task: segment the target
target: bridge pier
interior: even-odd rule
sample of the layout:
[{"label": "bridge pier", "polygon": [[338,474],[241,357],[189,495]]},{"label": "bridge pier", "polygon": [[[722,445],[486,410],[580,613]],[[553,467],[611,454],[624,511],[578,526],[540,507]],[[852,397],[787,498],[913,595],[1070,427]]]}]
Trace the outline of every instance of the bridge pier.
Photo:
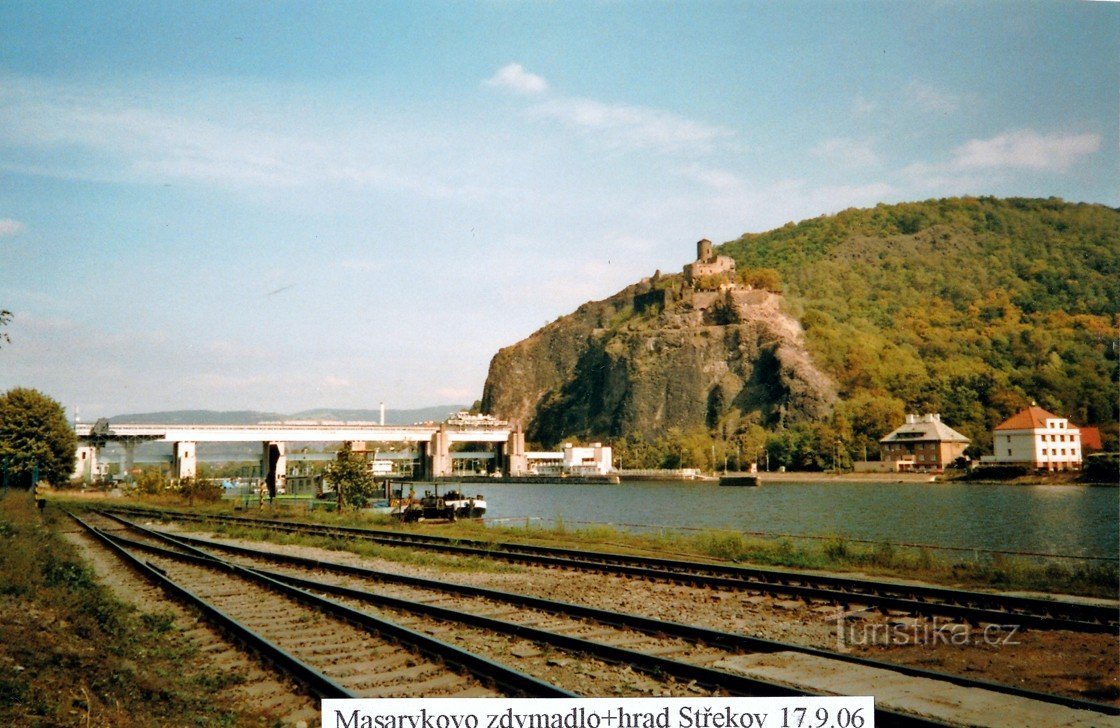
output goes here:
[{"label": "bridge pier", "polygon": [[526,474],[528,470],[528,463],[525,453],[525,436],[519,424],[511,430],[507,442],[499,445],[503,472],[504,476],[517,476]]},{"label": "bridge pier", "polygon": [[137,443],[135,440],[127,440],[122,443],[124,452],[122,467],[123,472],[122,475],[125,482],[130,483],[134,482],[132,473],[135,460],[135,451]]},{"label": "bridge pier", "polygon": [[98,475],[98,469],[100,457],[100,447],[93,445],[80,445],[77,449],[74,477],[80,479],[85,483],[91,483]]},{"label": "bridge pier", "polygon": [[269,498],[274,498],[278,492],[286,492],[286,442],[262,442],[262,453],[261,470],[267,489]]},{"label": "bridge pier", "polygon": [[195,478],[197,474],[197,446],[196,442],[182,441],[173,443],[173,455],[172,476],[176,479]]},{"label": "bridge pier", "polygon": [[416,467],[414,473],[414,479],[423,481],[431,479],[431,461],[429,456],[431,449],[431,443],[424,441],[416,441]]},{"label": "bridge pier", "polygon": [[432,436],[430,448],[430,472],[432,478],[447,477],[453,475],[452,459],[450,455],[450,444],[446,426],[442,425]]}]

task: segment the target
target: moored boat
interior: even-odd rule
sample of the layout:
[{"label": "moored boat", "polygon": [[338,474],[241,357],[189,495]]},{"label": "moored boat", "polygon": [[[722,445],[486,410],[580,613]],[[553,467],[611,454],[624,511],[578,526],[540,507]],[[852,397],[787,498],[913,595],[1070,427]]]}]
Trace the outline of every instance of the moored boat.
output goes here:
[{"label": "moored boat", "polygon": [[487,504],[482,494],[471,496],[458,489],[447,490],[441,496],[437,485],[433,491],[425,491],[424,496],[420,498],[413,497],[411,491],[408,498],[400,498],[394,505],[392,511],[393,515],[407,521],[425,520],[448,520],[481,518],[486,512]]},{"label": "moored boat", "polygon": [[719,486],[725,486],[752,487],[756,487],[761,484],[760,477],[756,474],[751,474],[747,475],[722,475],[719,480]]}]

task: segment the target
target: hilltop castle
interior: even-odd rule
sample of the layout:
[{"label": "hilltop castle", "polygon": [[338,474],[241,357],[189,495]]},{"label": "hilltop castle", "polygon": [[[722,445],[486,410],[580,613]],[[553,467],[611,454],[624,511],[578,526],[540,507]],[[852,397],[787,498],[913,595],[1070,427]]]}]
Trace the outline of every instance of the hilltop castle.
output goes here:
[{"label": "hilltop castle", "polygon": [[735,261],[731,257],[725,256],[716,256],[713,251],[712,242],[707,239],[701,239],[697,244],[697,259],[693,262],[685,265],[683,270],[686,281],[694,283],[704,276],[715,276],[726,274],[730,277],[734,275],[736,267]]}]

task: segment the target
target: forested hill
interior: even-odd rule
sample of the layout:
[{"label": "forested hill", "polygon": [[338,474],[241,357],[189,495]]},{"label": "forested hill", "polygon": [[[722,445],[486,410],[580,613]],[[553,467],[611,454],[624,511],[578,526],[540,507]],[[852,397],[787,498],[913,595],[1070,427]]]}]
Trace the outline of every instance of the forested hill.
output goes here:
[{"label": "forested hill", "polygon": [[1082,425],[1102,425],[1107,432],[1116,433],[1120,291],[1120,211],[1105,206],[1030,199],[957,198],[849,210],[759,234],[749,234],[719,247],[743,268],[777,269],[788,305],[801,320],[814,362],[835,378],[841,395],[832,429],[850,445],[870,444],[895,426],[902,412],[936,412],[983,449],[990,449],[990,428],[1031,400]]}]

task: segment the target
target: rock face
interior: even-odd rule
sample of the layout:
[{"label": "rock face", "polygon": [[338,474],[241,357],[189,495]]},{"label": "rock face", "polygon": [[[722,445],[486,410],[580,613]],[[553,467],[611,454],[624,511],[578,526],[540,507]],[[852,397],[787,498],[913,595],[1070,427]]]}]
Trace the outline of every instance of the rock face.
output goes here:
[{"label": "rock face", "polygon": [[524,425],[529,439],[550,446],[567,436],[610,437],[626,434],[654,437],[671,428],[713,427],[734,407],[742,413],[755,413],[760,424],[789,423],[826,416],[835,400],[835,388],[826,376],[816,369],[804,348],[800,324],[780,310],[781,295],[734,286],[708,291],[693,291],[681,276],[653,277],[602,301],[586,303],[573,313],[543,327],[528,338],[498,352],[491,363],[482,398],[483,411]]}]

